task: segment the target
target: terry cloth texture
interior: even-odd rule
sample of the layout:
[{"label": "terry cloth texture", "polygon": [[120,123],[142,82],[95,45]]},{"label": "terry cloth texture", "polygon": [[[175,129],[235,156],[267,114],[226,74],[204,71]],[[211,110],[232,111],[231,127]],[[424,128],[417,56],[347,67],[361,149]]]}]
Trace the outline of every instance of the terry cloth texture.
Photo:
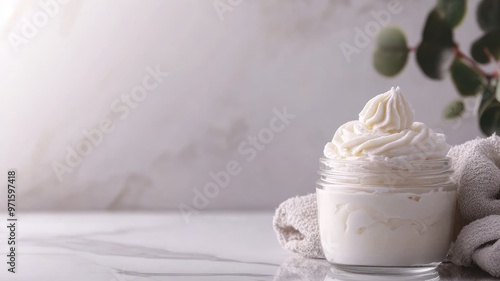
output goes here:
[{"label": "terry cloth texture", "polygon": [[460,232],[451,250],[450,260],[457,265],[470,266],[474,263],[493,276],[500,277],[500,137],[494,135],[485,139],[476,139],[450,149],[449,155],[452,159],[455,172],[452,179],[458,184],[458,207],[463,223],[467,224]]},{"label": "terry cloth texture", "polygon": [[316,193],[303,196],[291,198],[280,204],[273,218],[273,226],[278,238],[279,242],[283,248],[296,253],[304,257],[311,258],[324,258],[320,242],[319,234],[317,210]]}]

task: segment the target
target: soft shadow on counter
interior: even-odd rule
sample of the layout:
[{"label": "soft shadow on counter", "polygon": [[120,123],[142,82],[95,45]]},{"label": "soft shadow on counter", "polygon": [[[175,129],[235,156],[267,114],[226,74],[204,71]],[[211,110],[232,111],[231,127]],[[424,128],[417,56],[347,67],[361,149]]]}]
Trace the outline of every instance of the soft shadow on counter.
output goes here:
[{"label": "soft shadow on counter", "polygon": [[479,281],[499,281],[500,279],[493,277],[486,272],[482,271],[479,267],[460,267],[453,264],[449,262],[445,262],[438,267],[438,271],[441,278],[440,280],[447,281],[456,280]]},{"label": "soft shadow on counter", "polygon": [[308,281],[324,281],[326,276],[331,267],[326,260],[320,259],[308,259],[300,257],[295,256],[289,258],[282,263],[277,271],[273,280],[276,281],[297,281],[301,280]]},{"label": "soft shadow on counter", "polygon": [[324,280],[325,281],[404,281],[436,281],[440,280],[439,274],[436,270],[432,270],[427,272],[409,275],[384,275],[366,274],[362,274],[347,272],[337,269],[331,268]]},{"label": "soft shadow on counter", "polygon": [[469,268],[460,267],[450,263],[444,263],[439,266],[437,270],[427,272],[410,276],[406,275],[377,275],[359,274],[342,271],[331,267],[325,260],[317,259],[307,259],[300,257],[291,257],[281,264],[274,277],[273,281],[353,281],[394,281],[398,280],[405,281],[453,281],[457,280],[478,281],[496,281],[500,280],[499,278],[495,278],[475,267]]}]

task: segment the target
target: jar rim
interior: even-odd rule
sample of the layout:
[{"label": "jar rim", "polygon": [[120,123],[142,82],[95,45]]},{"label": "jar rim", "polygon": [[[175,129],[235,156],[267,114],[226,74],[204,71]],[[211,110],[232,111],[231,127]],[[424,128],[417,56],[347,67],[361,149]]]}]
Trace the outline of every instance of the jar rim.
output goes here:
[{"label": "jar rim", "polygon": [[390,159],[375,161],[366,161],[366,159],[358,159],[354,160],[346,159],[336,159],[320,158],[320,165],[318,173],[320,176],[320,182],[327,184],[344,183],[353,183],[369,185],[404,185],[412,183],[435,185],[433,184],[442,184],[450,180],[450,177],[453,172],[451,164],[451,158],[445,156],[445,158],[421,160],[397,159],[399,160]]},{"label": "jar rim", "polygon": [[414,160],[399,158],[378,159],[374,160],[360,159],[337,159],[321,158],[319,159],[320,165],[320,171],[334,172],[337,170],[343,170],[339,168],[347,168],[347,167],[356,169],[358,172],[363,171],[368,171],[371,173],[384,173],[392,171],[428,171],[441,172],[452,171],[451,158],[445,157],[446,158],[419,160]]},{"label": "jar rim", "polygon": [[451,158],[447,156],[443,158],[429,159],[416,159],[416,160],[404,158],[405,157],[381,158],[342,158],[336,159],[332,158],[320,157],[319,160],[322,163],[330,162],[333,163],[343,163],[354,164],[358,163],[362,164],[371,163],[385,163],[406,162],[418,164],[420,163],[424,164],[441,163],[451,164]]},{"label": "jar rim", "polygon": [[450,190],[457,190],[458,186],[454,183],[452,181],[442,182],[431,184],[419,184],[415,183],[399,185],[395,184],[390,184],[390,185],[378,183],[373,184],[367,183],[338,182],[337,183],[327,182],[320,180],[319,179],[316,183],[316,190],[342,191],[347,189],[351,191],[356,191],[354,190],[362,191],[370,193],[385,192],[408,192],[415,191]]}]

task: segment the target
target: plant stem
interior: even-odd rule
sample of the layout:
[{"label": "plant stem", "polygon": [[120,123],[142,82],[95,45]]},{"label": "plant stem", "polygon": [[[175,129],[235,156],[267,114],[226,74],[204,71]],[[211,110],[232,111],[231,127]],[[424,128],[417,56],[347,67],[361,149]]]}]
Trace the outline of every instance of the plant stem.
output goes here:
[{"label": "plant stem", "polygon": [[492,75],[494,77],[498,77],[500,67],[494,56],[492,54],[489,49],[485,47],[483,50],[484,52],[488,57],[491,63],[494,63],[496,67],[495,70]]},{"label": "plant stem", "polygon": [[472,67],[487,79],[490,79],[488,78],[494,75],[492,75],[487,73],[480,68],[474,60],[469,57],[465,54],[456,46],[454,49],[456,56],[468,62],[471,66]]}]

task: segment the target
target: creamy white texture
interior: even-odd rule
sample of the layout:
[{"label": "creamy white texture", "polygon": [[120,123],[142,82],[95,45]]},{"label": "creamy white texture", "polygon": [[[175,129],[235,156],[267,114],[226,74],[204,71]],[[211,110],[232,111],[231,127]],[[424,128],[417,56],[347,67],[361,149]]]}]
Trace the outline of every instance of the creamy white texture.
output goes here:
[{"label": "creamy white texture", "polygon": [[443,190],[439,188],[432,190],[419,190],[417,186],[414,191],[376,192],[361,192],[338,186],[334,189],[330,190],[317,189],[318,211],[320,234],[322,246],[325,256],[329,261],[338,264],[374,266],[408,266],[428,264],[442,261],[445,257],[451,243],[456,195],[456,190]]},{"label": "creamy white texture", "polygon": [[325,145],[324,155],[331,160],[322,160],[320,167],[321,177],[317,190],[319,224],[322,247],[326,258],[331,262],[337,264],[371,266],[411,266],[428,264],[441,261],[445,257],[451,241],[456,198],[456,189],[449,181],[450,168],[446,158],[449,148],[444,135],[435,132],[420,122],[414,122],[414,111],[397,87],[375,97],[368,102],[360,113],[358,120],[348,122],[339,127],[331,141]]},{"label": "creamy white texture", "polygon": [[367,103],[359,115],[359,121],[367,126],[366,127],[372,130],[378,130],[390,132],[393,131],[399,131],[411,128],[413,123],[414,113],[410,105],[402,94],[399,87],[396,88],[392,87],[390,91],[376,96],[369,101]]},{"label": "creamy white texture", "polygon": [[359,120],[347,122],[338,128],[331,142],[325,145],[324,152],[325,158],[336,159],[365,158],[386,158],[403,157],[409,160],[420,160],[445,158],[450,147],[446,142],[445,136],[432,130],[422,123],[413,121],[414,111],[402,94],[398,86],[385,93],[378,95],[370,100],[359,114]]}]

